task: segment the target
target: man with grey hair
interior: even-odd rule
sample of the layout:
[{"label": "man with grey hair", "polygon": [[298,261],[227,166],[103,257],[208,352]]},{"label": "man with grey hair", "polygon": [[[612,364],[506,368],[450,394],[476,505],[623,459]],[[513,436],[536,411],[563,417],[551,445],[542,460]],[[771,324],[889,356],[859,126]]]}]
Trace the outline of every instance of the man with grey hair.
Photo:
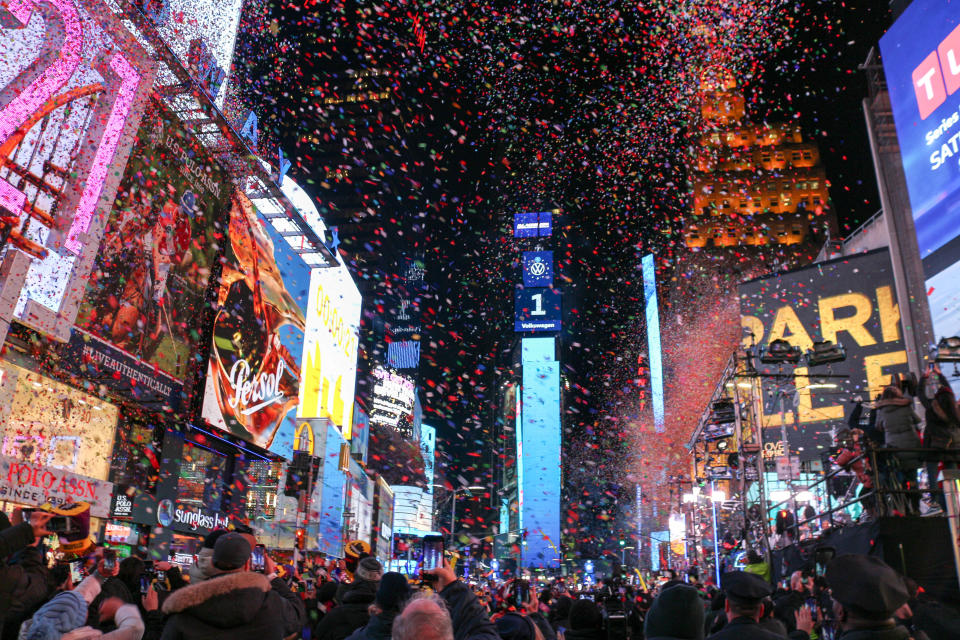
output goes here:
[{"label": "man with grey hair", "polygon": [[452,570],[444,563],[444,567],[423,572],[435,579],[437,594],[421,594],[409,601],[393,624],[392,640],[501,640],[486,611],[470,588],[458,580]]}]

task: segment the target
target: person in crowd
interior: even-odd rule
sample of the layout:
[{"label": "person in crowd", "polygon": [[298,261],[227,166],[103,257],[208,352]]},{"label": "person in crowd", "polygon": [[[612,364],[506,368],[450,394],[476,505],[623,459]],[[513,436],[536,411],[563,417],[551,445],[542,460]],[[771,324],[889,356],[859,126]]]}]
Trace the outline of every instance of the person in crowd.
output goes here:
[{"label": "person in crowd", "polygon": [[437,594],[422,593],[410,600],[394,621],[392,640],[501,640],[494,625],[479,601],[468,586],[458,580],[454,573],[445,562],[443,567],[423,572],[434,581]]},{"label": "person in crowd", "polygon": [[600,609],[594,602],[584,599],[579,599],[572,602],[565,627],[564,636],[565,640],[602,640],[606,637],[603,631],[603,615]]},{"label": "person in crowd", "polygon": [[225,529],[216,529],[207,534],[204,539],[201,549],[197,553],[195,559],[195,563],[189,567],[188,572],[192,585],[206,579],[217,573],[212,566],[212,561],[213,549],[217,539],[229,531]]},{"label": "person in crowd", "polygon": [[[530,587],[529,592],[529,599],[525,602],[515,602],[512,597],[503,597],[510,605],[495,621],[500,636],[505,640],[556,640],[556,633],[545,617],[540,612],[539,599],[534,588]],[[504,585],[502,593],[508,593],[512,591],[514,582],[510,581]]]},{"label": "person in crowd", "polygon": [[379,561],[373,557],[367,557],[360,560],[354,573],[354,582],[342,584],[338,589],[338,606],[324,615],[315,629],[313,636],[314,640],[343,640],[368,623],[370,619],[369,606],[374,602],[383,570]]},{"label": "person in crowd", "polygon": [[[919,449],[922,443],[919,434],[920,417],[912,410],[913,399],[907,396],[896,386],[886,386],[877,405],[877,413],[876,428],[884,433],[884,446],[889,448],[904,449]],[[900,452],[895,454],[895,462],[893,470],[903,489],[914,490],[918,489],[917,472],[920,465],[920,452]],[[909,494],[909,503],[915,513],[919,510],[919,494]]]},{"label": "person in crowd", "polygon": [[805,607],[809,599],[814,597],[814,577],[812,573],[804,571],[794,571],[790,577],[790,590],[774,598],[774,614],[784,625],[788,633],[796,630],[796,613]]},{"label": "person in crowd", "polygon": [[571,607],[574,601],[570,596],[565,593],[556,597],[547,618],[556,634],[559,638],[563,631],[566,627]]},{"label": "person in crowd", "polygon": [[[930,371],[922,377],[920,399],[925,408],[925,428],[923,436],[923,447],[938,449],[960,449],[960,411],[957,406],[957,400],[947,380],[937,365],[933,365]],[[927,471],[929,487],[941,509],[946,512],[945,498],[942,492],[935,492],[938,486],[939,467],[941,462],[937,455],[929,455],[927,459]],[[944,460],[943,465],[955,468],[957,463],[952,460]]]},{"label": "person in crowd", "polygon": [[862,444],[862,431],[858,429],[842,429],[836,433],[836,444],[838,451],[834,461],[837,465],[846,470],[854,473],[861,486],[857,496],[864,498],[861,502],[864,512],[863,521],[875,519],[876,515],[876,497],[872,494],[874,487],[873,478]]},{"label": "person in crowd", "polygon": [[207,640],[228,639],[279,640],[300,631],[305,617],[302,603],[276,574],[276,563],[267,555],[265,573],[249,571],[252,547],[244,535],[230,532],[219,537],[214,545],[212,564],[217,574],[200,583],[188,586],[171,593],[162,606],[162,611],[169,616],[164,628],[162,640],[185,640],[193,638]]},{"label": "person in crowd", "polygon": [[759,622],[760,627],[778,636],[785,638],[789,635],[784,623],[774,615],[775,608],[774,603],[772,598],[768,596],[762,600],[762,613]]},{"label": "person in crowd", "polygon": [[704,634],[705,613],[703,602],[696,588],[682,583],[665,588],[654,600],[646,616],[644,633],[647,640],[703,640]]},{"label": "person in crowd", "polygon": [[335,597],[338,585],[333,581],[325,581],[317,588],[317,606],[316,623],[313,628],[332,610],[336,607]]},{"label": "person in crowd", "polygon": [[[721,630],[709,636],[709,640],[773,640],[782,638],[762,628],[759,623],[763,610],[762,600],[771,595],[772,590],[769,584],[757,575],[739,571],[735,571],[722,575],[721,586],[725,595],[725,611],[727,622]],[[796,626],[808,633],[813,627],[812,619],[808,609],[802,608],[797,615]]]},{"label": "person in crowd", "polygon": [[897,625],[894,615],[910,598],[904,578],[878,558],[855,554],[836,556],[827,566],[825,577],[831,589],[834,602],[834,614],[843,631],[842,640],[907,640],[911,635],[906,628]]},{"label": "person in crowd", "polygon": [[349,636],[349,640],[387,640],[391,638],[393,623],[406,601],[411,597],[412,591],[405,576],[396,572],[388,572],[381,578],[374,601],[369,610],[371,616],[369,622]]},{"label": "person in crowd", "polygon": [[629,605],[627,615],[627,624],[630,631],[630,636],[631,640],[644,640],[645,636],[644,632],[645,620],[652,605],[652,599],[647,592],[641,591],[632,600]]},{"label": "person in crowd", "polygon": [[[12,521],[0,510],[0,563],[0,606],[0,636],[5,640],[14,640],[20,626],[49,595],[51,584],[51,576],[45,565],[42,541],[42,537],[49,534],[45,525],[54,514],[32,511],[28,522],[24,522],[22,511],[15,508]],[[15,556],[15,561],[8,563],[3,561],[11,556]]]},{"label": "person in crowd", "polygon": [[744,569],[745,572],[757,574],[766,581],[769,582],[771,578],[771,573],[770,566],[762,555],[754,549],[749,549],[746,553],[746,559]]}]

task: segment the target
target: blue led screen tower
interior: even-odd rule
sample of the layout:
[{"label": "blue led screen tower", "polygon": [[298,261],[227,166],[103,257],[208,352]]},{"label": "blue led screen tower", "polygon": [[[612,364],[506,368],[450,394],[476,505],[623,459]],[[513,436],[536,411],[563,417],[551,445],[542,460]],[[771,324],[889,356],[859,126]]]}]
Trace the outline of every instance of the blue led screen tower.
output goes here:
[{"label": "blue led screen tower", "polygon": [[664,397],[661,344],[654,261],[652,253],[642,258],[642,269],[644,288],[645,306],[650,372],[650,379],[653,407],[655,432],[660,433],[664,432]]},{"label": "blue led screen tower", "polygon": [[522,338],[522,404],[521,409],[522,493],[521,520],[526,539],[523,551],[523,566],[528,567],[558,567],[560,554],[561,471],[560,371],[554,337]]}]

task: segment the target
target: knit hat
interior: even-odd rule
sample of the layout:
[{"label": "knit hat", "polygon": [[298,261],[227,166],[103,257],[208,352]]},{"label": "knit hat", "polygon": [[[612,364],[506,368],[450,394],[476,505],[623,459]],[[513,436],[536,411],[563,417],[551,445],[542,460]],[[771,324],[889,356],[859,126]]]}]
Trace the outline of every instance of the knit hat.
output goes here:
[{"label": "knit hat", "polygon": [[202,548],[213,549],[217,540],[223,535],[229,533],[229,530],[225,529],[215,529],[206,535],[203,542]]},{"label": "knit hat", "polygon": [[404,602],[411,596],[411,590],[409,584],[405,576],[396,572],[389,572],[382,575],[376,594],[375,601],[383,610],[399,610]]},{"label": "knit hat", "polygon": [[380,562],[374,557],[362,558],[358,565],[355,575],[358,580],[365,580],[375,582],[379,582],[383,574],[383,568]]},{"label": "knit hat", "polygon": [[214,546],[212,562],[213,566],[222,571],[230,571],[242,568],[249,559],[252,551],[250,544],[242,534],[232,532],[223,535],[218,538]]},{"label": "knit hat", "polygon": [[704,606],[697,590],[689,585],[679,584],[663,590],[653,603],[646,617],[644,630],[646,638],[650,640],[661,637],[669,637],[687,640],[704,640]]},{"label": "knit hat", "polygon": [[598,606],[594,602],[584,599],[578,599],[571,604],[568,619],[568,627],[572,630],[577,630],[598,629],[602,626],[603,618],[602,614]]},{"label": "knit hat", "polygon": [[536,634],[534,622],[527,617],[513,612],[509,612],[499,618],[494,622],[499,635],[502,640],[536,640]]},{"label": "knit hat", "polygon": [[66,591],[60,593],[37,610],[30,622],[29,627],[23,640],[59,640],[61,635],[85,624],[88,612],[87,602],[75,591]]}]

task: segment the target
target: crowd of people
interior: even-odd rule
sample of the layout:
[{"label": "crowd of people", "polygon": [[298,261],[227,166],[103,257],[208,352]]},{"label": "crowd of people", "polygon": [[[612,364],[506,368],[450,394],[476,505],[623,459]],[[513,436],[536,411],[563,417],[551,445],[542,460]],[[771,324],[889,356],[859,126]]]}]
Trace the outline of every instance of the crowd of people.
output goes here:
[{"label": "crowd of people", "polygon": [[921,588],[876,558],[860,555],[842,555],[831,560],[822,576],[797,571],[783,589],[776,589],[763,577],[747,570],[724,573],[719,587],[671,578],[649,590],[613,578],[587,590],[570,591],[562,579],[462,581],[448,565],[423,571],[416,582],[399,573],[386,572],[377,557],[358,557],[350,571],[319,566],[278,566],[250,532],[213,530],[185,574],[168,562],[151,562],[132,556],[113,563],[103,548],[91,548],[84,556],[90,572],[79,581],[61,565],[47,567],[42,546],[51,514],[35,510],[25,517],[16,511],[12,520],[0,519],[0,640],[247,640],[735,640],[835,640],[942,640],[960,638],[960,616],[952,609],[924,598]]}]

